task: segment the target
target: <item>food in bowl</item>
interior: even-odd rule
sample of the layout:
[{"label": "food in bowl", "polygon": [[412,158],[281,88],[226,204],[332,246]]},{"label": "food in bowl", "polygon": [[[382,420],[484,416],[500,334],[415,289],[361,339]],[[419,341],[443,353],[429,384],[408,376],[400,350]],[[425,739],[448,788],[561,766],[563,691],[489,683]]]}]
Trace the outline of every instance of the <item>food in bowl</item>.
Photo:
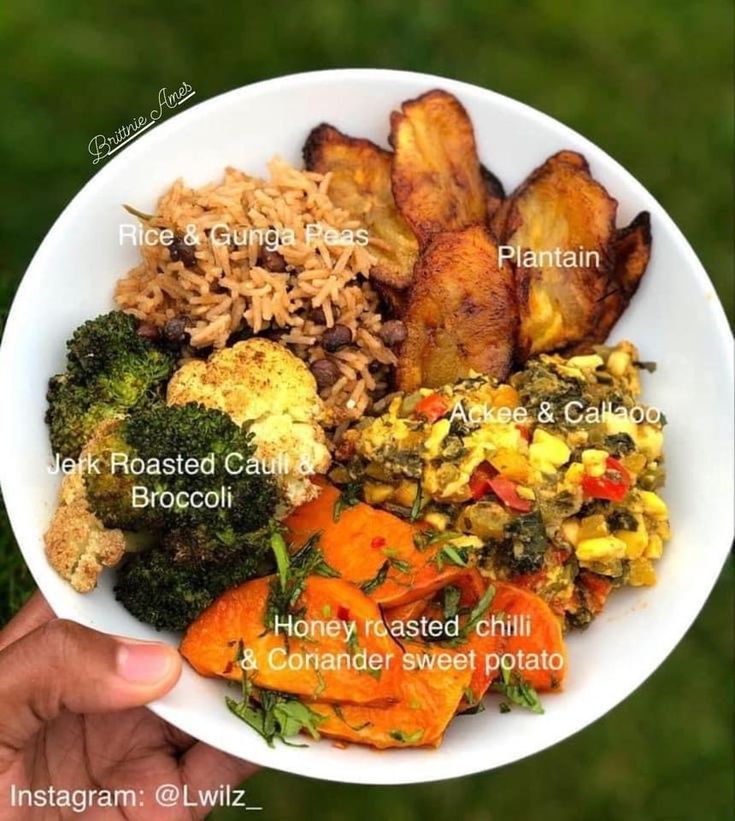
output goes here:
[{"label": "food in bowl", "polygon": [[382,748],[437,746],[454,715],[480,711],[489,692],[499,692],[501,713],[519,707],[542,713],[539,693],[559,691],[569,676],[564,631],[589,625],[615,587],[649,585],[669,532],[667,507],[657,492],[663,481],[663,416],[639,403],[639,370],[648,367],[631,343],[604,346],[609,331],[632,297],[650,259],[651,231],[645,211],[624,229],[615,226],[616,203],[577,152],[558,151],[510,195],[478,158],[471,121],[457,98],[437,89],[405,103],[391,116],[390,152],[322,123],[306,138],[303,171],[275,159],[265,182],[230,168],[222,181],[196,190],[176,182],[151,215],[132,209],[147,237],[142,262],[118,281],[117,310],[84,324],[70,340],[66,373],[51,379],[48,416],[53,448],[71,469],[45,543],[51,564],[80,592],[90,591],[105,568],[116,567],[116,597],[134,616],[156,627],[184,633],[180,651],[198,673],[239,683],[242,692],[226,699],[232,712],[271,743],[303,733]]}]

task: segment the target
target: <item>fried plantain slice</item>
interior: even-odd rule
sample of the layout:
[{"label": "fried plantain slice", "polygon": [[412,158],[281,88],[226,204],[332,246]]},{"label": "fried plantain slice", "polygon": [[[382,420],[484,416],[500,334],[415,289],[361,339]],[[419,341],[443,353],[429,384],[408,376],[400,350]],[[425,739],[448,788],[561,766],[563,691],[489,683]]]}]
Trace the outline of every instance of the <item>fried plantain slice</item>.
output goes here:
[{"label": "fried plantain slice", "polygon": [[422,387],[438,387],[464,377],[472,370],[504,379],[510,371],[514,355],[518,318],[511,268],[507,264],[499,265],[496,245],[486,226],[474,225],[459,231],[438,233],[422,252],[416,267],[414,282],[403,319],[407,327],[407,337],[401,348],[396,375],[398,390],[409,391]]},{"label": "fried plantain slice", "polygon": [[652,240],[649,212],[643,211],[638,214],[629,225],[617,231],[614,243],[615,261],[607,291],[602,300],[599,318],[593,331],[589,336],[568,351],[570,355],[590,352],[595,345],[604,343],[612,329],[632,299],[646,270],[650,259]]},{"label": "fried plantain slice", "polygon": [[488,224],[492,223],[493,218],[505,200],[505,191],[502,182],[485,165],[481,165],[481,172],[485,188],[486,215]]},{"label": "fried plantain slice", "polygon": [[396,207],[391,188],[391,152],[382,149],[369,140],[349,137],[330,125],[322,123],[310,132],[302,151],[306,169],[324,174],[332,172],[329,194],[335,205],[346,210],[354,217],[364,221],[369,231],[369,249],[377,261],[371,269],[371,278],[391,289],[405,290],[412,281],[414,265],[418,254],[418,244],[415,236]]},{"label": "fried plantain slice", "polygon": [[472,124],[466,110],[452,94],[436,89],[403,103],[401,112],[395,111],[391,114],[391,131],[389,140],[395,151],[392,172],[393,193],[399,209],[423,245],[437,232],[463,229],[469,225],[483,223],[486,218],[486,192],[477,152]]},{"label": "fried plantain slice", "polygon": [[551,157],[532,173],[498,210],[493,221],[493,227],[501,245],[514,251],[516,287],[520,316],[519,348],[522,358],[541,352],[556,350],[578,343],[592,333],[599,321],[612,270],[617,203],[591,175],[585,157],[575,152],[563,151]]}]

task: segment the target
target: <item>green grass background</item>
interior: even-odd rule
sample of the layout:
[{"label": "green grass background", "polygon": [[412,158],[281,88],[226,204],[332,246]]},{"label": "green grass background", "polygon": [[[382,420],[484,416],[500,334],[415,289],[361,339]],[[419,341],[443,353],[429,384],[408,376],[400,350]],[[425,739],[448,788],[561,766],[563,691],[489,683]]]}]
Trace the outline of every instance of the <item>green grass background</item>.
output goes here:
[{"label": "green grass background", "polygon": [[[58,213],[95,171],[85,146],[95,133],[110,133],[147,105],[161,86],[176,87],[185,79],[197,90],[197,102],[227,89],[277,75],[327,67],[370,66],[423,70],[476,83],[522,100],[576,128],[620,161],[657,197],[685,233],[707,268],[732,320],[734,279],[732,271],[733,172],[732,7],[727,0],[694,3],[687,0],[604,1],[438,0],[350,2],[303,0],[285,3],[120,2],[109,4],[46,0],[9,0],[0,7],[0,151],[2,163],[0,214],[0,310],[6,311],[32,253]],[[434,785],[397,788],[365,788],[328,784],[265,771],[248,783],[252,803],[264,806],[266,819],[449,819],[453,821],[524,818],[565,819],[726,819],[732,817],[733,569],[730,563],[695,626],[661,669],[622,705],[586,731],[548,751],[499,771]],[[32,588],[3,511],[0,521],[0,625],[19,607]],[[232,819],[246,816],[233,810],[216,817]]]}]

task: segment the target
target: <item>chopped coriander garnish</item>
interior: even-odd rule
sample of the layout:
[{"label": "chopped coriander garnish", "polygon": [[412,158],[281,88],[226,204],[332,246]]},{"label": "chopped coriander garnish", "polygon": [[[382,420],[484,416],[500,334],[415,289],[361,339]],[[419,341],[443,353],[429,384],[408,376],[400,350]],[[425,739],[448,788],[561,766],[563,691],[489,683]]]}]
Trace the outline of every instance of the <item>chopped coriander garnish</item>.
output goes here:
[{"label": "chopped coriander garnish", "polygon": [[[493,683],[490,688],[504,695],[508,702],[525,708],[536,714],[542,714],[544,711],[536,690],[518,673],[505,664],[501,663],[501,671],[502,681]],[[501,712],[508,712],[503,709],[501,705]]]},{"label": "chopped coriander garnish", "polygon": [[412,572],[412,567],[410,563],[406,561],[393,556],[389,556],[388,560],[391,566],[401,573],[407,574]]},{"label": "chopped coriander garnish", "polygon": [[240,701],[226,696],[226,705],[230,711],[262,736],[270,747],[274,746],[274,740],[278,739],[287,744],[286,739],[292,737],[305,730],[315,739],[319,739],[318,726],[325,719],[296,698],[273,691],[262,690],[257,692],[257,697],[251,682],[241,664],[244,658],[244,646],[241,640],[238,644],[235,660],[239,667],[243,669],[242,696]]},{"label": "chopped coriander garnish", "polygon": [[485,706],[483,702],[478,699],[471,687],[467,687],[464,692],[464,698],[467,703],[467,709],[463,710],[462,715],[472,715],[484,712]]},{"label": "chopped coriander garnish", "polygon": [[451,540],[463,536],[460,532],[450,531],[427,530],[425,531],[420,531],[414,534],[413,539],[415,547],[419,550],[426,550],[429,546]]},{"label": "chopped coriander garnish", "polygon": [[366,721],[359,725],[353,725],[349,724],[345,718],[342,710],[338,704],[333,705],[333,710],[336,716],[345,724],[351,729],[355,732],[358,732],[372,725],[370,721]]},{"label": "chopped coriander garnish", "polygon": [[381,566],[375,577],[364,582],[360,586],[362,591],[369,595],[371,593],[385,582],[391,565],[391,560],[387,559]]},{"label": "chopped coriander garnish", "polygon": [[285,617],[289,614],[300,616],[303,611],[294,609],[304,590],[307,578],[312,575],[331,577],[338,577],[339,573],[327,564],[318,546],[320,534],[315,532],[296,553],[289,557],[285,542],[280,534],[274,534],[271,540],[271,545],[275,555],[278,568],[278,577],[271,582],[266,608],[265,627],[270,630],[274,629],[276,615]]},{"label": "chopped coriander garnish", "polygon": [[444,588],[442,595],[443,597],[443,616],[445,621],[452,619],[458,615],[459,607],[461,596],[461,592],[459,588],[450,585]]},{"label": "chopped coriander garnish", "polygon": [[253,699],[251,694],[240,702],[228,697],[226,703],[231,712],[251,727],[265,739],[269,746],[273,747],[275,738],[289,745],[287,740],[306,730],[314,739],[319,739],[318,725],[325,719],[297,699],[267,690],[258,692],[259,703]]},{"label": "chopped coriander garnish", "polygon": [[410,518],[409,516],[411,522],[415,522],[418,518],[420,514],[422,506],[422,486],[420,480],[417,485],[416,495],[411,509]]},{"label": "chopped coriander garnish", "polygon": [[320,671],[321,670],[316,670],[317,686],[314,691],[313,695],[315,700],[323,693],[326,688],[326,683]]},{"label": "chopped coriander garnish", "polygon": [[350,628],[346,642],[348,652],[352,657],[359,651],[359,640],[357,634],[357,626],[355,621],[350,621]]},{"label": "chopped coriander garnish", "polygon": [[419,729],[412,733],[407,733],[401,730],[393,730],[389,731],[389,737],[401,743],[408,744],[418,743],[424,735],[424,729]]},{"label": "chopped coriander garnish", "polygon": [[356,506],[360,501],[361,482],[353,481],[345,485],[340,495],[335,502],[333,510],[333,522],[338,522],[343,511],[349,508]]},{"label": "chopped coriander garnish", "polygon": [[450,544],[446,544],[437,553],[434,559],[440,572],[443,569],[445,562],[462,567],[468,567],[468,554],[466,549],[461,548],[457,548]]},{"label": "chopped coriander garnish", "polygon": [[276,532],[271,535],[271,545],[276,561],[281,588],[284,591],[287,584],[289,572],[289,559],[288,550],[285,541],[280,533]]}]

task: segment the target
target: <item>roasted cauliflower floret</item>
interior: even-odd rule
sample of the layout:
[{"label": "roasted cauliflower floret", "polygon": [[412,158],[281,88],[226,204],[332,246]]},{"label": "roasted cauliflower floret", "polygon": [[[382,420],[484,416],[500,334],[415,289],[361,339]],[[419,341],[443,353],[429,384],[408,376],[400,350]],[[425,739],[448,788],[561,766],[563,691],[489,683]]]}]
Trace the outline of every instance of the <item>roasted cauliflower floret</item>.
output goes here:
[{"label": "roasted cauliflower floret", "polygon": [[90,592],[96,587],[98,578],[104,568],[116,566],[124,556],[126,549],[126,539],[122,530],[106,529],[90,510],[87,502],[83,474],[75,471],[64,479],[60,493],[60,504],[44,537],[47,557],[54,569],[80,593]]},{"label": "roasted cauliflower floret", "polygon": [[196,360],[185,363],[174,375],[168,386],[167,402],[172,406],[194,401],[225,412],[239,425],[249,421],[258,459],[271,467],[278,458],[282,460],[275,477],[289,507],[295,507],[317,496],[319,490],[310,480],[310,475],[326,473],[331,461],[325,434],[320,424],[325,408],[318,394],[315,379],[305,364],[285,348],[269,340],[254,338],[217,352],[207,361]]}]

